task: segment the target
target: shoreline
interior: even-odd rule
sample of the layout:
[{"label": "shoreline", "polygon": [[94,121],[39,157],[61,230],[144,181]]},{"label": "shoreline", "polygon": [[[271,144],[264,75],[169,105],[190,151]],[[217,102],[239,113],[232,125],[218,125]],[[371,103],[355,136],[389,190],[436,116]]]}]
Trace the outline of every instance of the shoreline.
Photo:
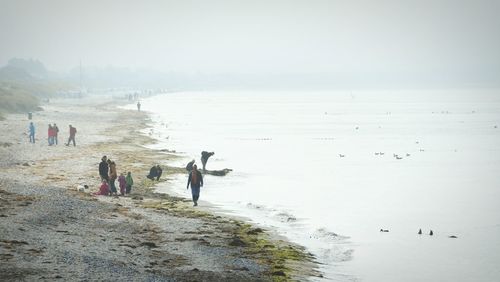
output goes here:
[{"label": "shoreline", "polygon": [[[154,139],[144,135],[140,131],[147,127],[151,119],[147,113],[121,109],[112,104],[116,100],[102,101],[103,96],[82,99],[62,99],[45,106],[48,110],[35,113],[34,121],[41,125],[41,121],[58,122],[63,137],[67,131],[61,119],[77,127],[77,147],[60,145],[49,147],[43,139],[44,128],[38,129],[37,144],[28,144],[28,136],[23,133],[29,122],[23,115],[8,115],[0,126],[6,134],[1,137],[2,148],[0,154],[2,165],[0,188],[0,222],[4,229],[0,234],[1,267],[4,279],[52,279],[56,278],[107,279],[123,277],[141,279],[156,278],[178,280],[246,280],[302,280],[311,277],[321,277],[313,257],[301,247],[280,239],[274,234],[228,216],[217,215],[212,212],[191,207],[189,200],[153,192],[155,183],[145,177],[152,164],[158,163],[164,167],[163,182],[168,183],[168,176],[177,173],[184,173],[184,168],[173,167],[166,164],[178,156],[158,150],[146,149],[143,145],[154,143]],[[97,166],[103,154],[117,162],[118,172],[132,171],[134,186],[130,197],[119,197],[91,196],[87,193],[77,191],[76,186],[85,184],[89,185],[92,192],[98,190],[99,180]],[[93,271],[87,272],[92,265],[83,258],[89,251],[99,249],[93,257],[97,260],[105,261],[120,270],[111,277],[107,277],[105,269],[98,267]],[[37,210],[45,210],[55,218],[58,226],[72,225],[62,231],[29,219]],[[80,242],[82,250],[70,252],[82,265],[77,265],[58,259],[68,250],[72,251],[75,243]],[[52,251],[48,246],[60,237],[71,236],[70,241]],[[103,229],[90,238],[76,232],[88,233],[97,230],[88,228],[96,224]],[[26,245],[40,252],[28,260],[25,253]],[[114,240],[108,240],[108,228],[119,234]],[[54,190],[60,199],[52,204]],[[36,235],[47,238],[36,243]],[[47,270],[47,265],[57,264],[55,269]],[[64,201],[77,201],[72,205],[64,205]],[[146,262],[139,263],[135,257],[142,258]],[[37,229],[37,234],[31,234],[30,229]],[[68,214],[77,213],[69,221]],[[82,226],[73,226],[76,221]],[[64,273],[61,269],[73,270]],[[94,209],[103,213],[95,214]],[[82,206],[88,213],[81,211]]]}]

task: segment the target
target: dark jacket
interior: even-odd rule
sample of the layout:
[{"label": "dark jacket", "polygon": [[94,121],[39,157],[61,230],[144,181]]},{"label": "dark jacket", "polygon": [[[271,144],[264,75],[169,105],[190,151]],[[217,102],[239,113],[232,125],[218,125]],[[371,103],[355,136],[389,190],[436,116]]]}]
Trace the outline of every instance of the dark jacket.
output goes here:
[{"label": "dark jacket", "polygon": [[150,170],[149,175],[147,177],[149,178],[153,178],[158,176],[158,171],[156,166],[153,166]]},{"label": "dark jacket", "polygon": [[[201,172],[197,170],[198,171],[194,171],[194,170],[189,173],[187,185],[189,187],[190,183],[191,184],[192,189],[193,187],[198,188],[203,186],[203,180]],[[197,178],[196,183],[192,182],[192,177],[195,172],[197,173]]]},{"label": "dark jacket", "polygon": [[101,161],[101,163],[99,165],[99,174],[102,176],[107,176],[108,174],[108,167],[109,169],[107,162],[103,161]]},{"label": "dark jacket", "polygon": [[214,152],[212,152],[202,151],[201,156],[201,158],[202,162],[206,162],[209,158],[210,157],[214,155]]},{"label": "dark jacket", "polygon": [[193,160],[189,162],[186,167],[186,170],[191,171],[193,170],[193,166],[195,162],[194,160]]}]

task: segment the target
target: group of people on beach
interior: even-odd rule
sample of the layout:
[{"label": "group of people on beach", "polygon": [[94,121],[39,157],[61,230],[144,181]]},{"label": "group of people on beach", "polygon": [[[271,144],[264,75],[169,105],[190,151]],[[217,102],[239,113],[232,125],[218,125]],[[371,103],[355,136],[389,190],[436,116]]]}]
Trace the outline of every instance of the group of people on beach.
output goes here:
[{"label": "group of people on beach", "polygon": [[130,171],[126,176],[122,173],[118,177],[117,172],[116,163],[110,159],[107,158],[107,156],[103,156],[99,165],[99,174],[101,178],[101,183],[100,190],[93,195],[118,196],[118,192],[116,186],[115,181],[118,180],[120,192],[120,196],[126,196],[131,193],[132,187],[134,182]]},{"label": "group of people on beach", "polygon": [[[117,172],[116,163],[110,159],[107,158],[107,156],[103,156],[99,165],[99,174],[101,178],[101,186],[99,191],[93,195],[118,196],[118,192],[116,186],[115,181],[118,180],[120,191],[120,195],[125,196],[130,193],[134,182],[130,171],[126,176],[122,173],[118,177]],[[194,206],[197,206],[200,194],[200,188],[203,187],[203,177],[201,173],[198,169],[194,159],[186,165],[186,169],[189,173],[187,183],[187,189],[191,188],[192,198]],[[149,179],[159,181],[163,171],[159,164],[152,166],[149,173],[146,177]],[[214,152],[201,151],[201,160],[203,167],[203,171],[206,171],[206,165],[209,158],[214,155]]]},{"label": "group of people on beach", "polygon": [[[54,145],[58,145],[58,137],[59,129],[55,122],[54,124],[48,124],[48,145],[50,146]],[[71,141],[75,147],[76,145],[75,137],[77,132],[77,131],[75,127],[73,127],[70,123],[69,128],[69,136],[68,141],[65,146],[69,146],[69,145]],[[35,126],[33,122],[30,122],[29,127],[29,135],[30,143],[35,143],[35,133],[36,131]]]}]

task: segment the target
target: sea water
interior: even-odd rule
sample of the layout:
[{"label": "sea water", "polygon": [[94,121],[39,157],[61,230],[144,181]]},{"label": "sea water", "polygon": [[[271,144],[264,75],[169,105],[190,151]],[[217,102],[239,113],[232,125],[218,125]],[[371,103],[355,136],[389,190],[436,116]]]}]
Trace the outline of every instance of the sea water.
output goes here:
[{"label": "sea water", "polygon": [[[290,240],[304,246],[317,257],[326,280],[345,281],[500,281],[500,124],[500,90],[421,90],[417,91],[325,91],[321,92],[275,91],[208,91],[171,93],[142,100],[142,109],[151,113],[153,120],[152,128],[145,132],[158,140],[157,148],[175,150],[182,158],[170,165],[183,166],[193,158],[201,168],[200,151],[216,152],[208,161],[207,170],[229,168],[234,170],[224,177],[205,175],[201,198],[229,214],[242,216],[255,223],[275,230]],[[161,186],[159,190],[190,198],[190,191],[186,189],[187,174],[178,174],[168,186]],[[421,228],[423,235],[416,234]]]}]

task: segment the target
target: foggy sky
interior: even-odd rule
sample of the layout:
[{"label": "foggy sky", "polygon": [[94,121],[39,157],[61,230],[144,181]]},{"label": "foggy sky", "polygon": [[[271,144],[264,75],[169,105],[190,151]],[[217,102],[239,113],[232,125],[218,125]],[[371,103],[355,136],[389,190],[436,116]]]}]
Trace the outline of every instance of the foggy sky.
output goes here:
[{"label": "foggy sky", "polygon": [[160,0],[132,1],[8,0],[0,0],[0,65],[4,65],[12,57],[33,58],[41,60],[51,70],[66,71],[78,65],[80,58],[85,66],[117,66],[192,73],[258,73],[262,74],[358,72],[441,72],[465,70],[481,73],[500,71],[500,0],[429,1],[425,0],[405,1],[401,0],[289,1],[270,0],[266,1],[208,1],[168,1]]}]

